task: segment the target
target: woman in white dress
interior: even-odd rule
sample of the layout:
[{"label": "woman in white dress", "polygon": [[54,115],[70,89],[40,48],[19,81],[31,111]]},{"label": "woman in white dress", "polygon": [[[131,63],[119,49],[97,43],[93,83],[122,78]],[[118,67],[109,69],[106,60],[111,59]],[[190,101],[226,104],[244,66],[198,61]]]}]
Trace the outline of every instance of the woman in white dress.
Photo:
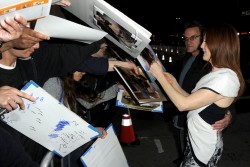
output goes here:
[{"label": "woman in white dress", "polygon": [[221,157],[223,150],[223,146],[222,133],[213,129],[212,124],[218,120],[222,119],[230,106],[244,92],[245,84],[240,68],[240,44],[237,32],[233,26],[225,24],[208,27],[206,30],[201,47],[204,52],[203,59],[212,65],[211,72],[204,76],[196,85],[191,94],[189,94],[182,89],[174,77],[170,74],[162,71],[161,63],[155,62],[151,65],[150,71],[153,76],[155,76],[171,100],[181,112],[188,111],[187,120],[188,131],[187,140],[187,146],[184,155],[184,159],[180,166],[187,167],[196,167],[200,166],[209,167],[216,167],[218,162]]}]

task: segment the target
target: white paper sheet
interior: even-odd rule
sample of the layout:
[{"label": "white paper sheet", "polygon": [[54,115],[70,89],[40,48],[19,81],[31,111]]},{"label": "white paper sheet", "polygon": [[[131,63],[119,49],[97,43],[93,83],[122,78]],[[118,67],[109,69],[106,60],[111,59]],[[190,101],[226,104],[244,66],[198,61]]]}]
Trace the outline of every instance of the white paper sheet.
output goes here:
[{"label": "white paper sheet", "polygon": [[24,110],[17,109],[11,112],[4,115],[6,117],[2,120],[12,127],[25,135],[43,146],[56,154],[63,157],[94,138],[95,138],[101,134],[96,128],[89,124],[77,115],[61,104],[53,97],[35,83],[33,81],[29,81],[22,90],[23,91],[35,97],[37,101],[33,102],[23,99],[26,107]]},{"label": "white paper sheet", "polygon": [[114,130],[112,124],[105,130],[107,131],[107,135],[105,139],[98,138],[86,152],[81,156],[81,160],[84,166],[87,167],[129,167],[129,166],[124,153],[119,142]]},{"label": "white paper sheet", "polygon": [[99,30],[95,30],[95,29],[78,24],[68,20],[57,17],[57,16],[50,15],[46,17],[38,20],[37,21],[35,26],[35,30],[50,36],[51,37],[66,39],[74,40],[87,43],[91,43],[101,39],[108,33]]},{"label": "white paper sheet", "polygon": [[[45,3],[41,4],[38,0],[34,1],[31,1],[31,3],[30,2],[30,0],[1,0],[0,5],[0,21],[7,17],[13,19],[16,14],[18,14],[22,16],[27,20],[36,20],[36,19],[48,16],[50,11],[51,5],[52,0],[46,0],[42,1]],[[10,8],[5,8],[7,7],[12,7]],[[25,3],[26,3],[26,5],[22,4]],[[31,4],[31,5],[27,5],[29,4]]]}]

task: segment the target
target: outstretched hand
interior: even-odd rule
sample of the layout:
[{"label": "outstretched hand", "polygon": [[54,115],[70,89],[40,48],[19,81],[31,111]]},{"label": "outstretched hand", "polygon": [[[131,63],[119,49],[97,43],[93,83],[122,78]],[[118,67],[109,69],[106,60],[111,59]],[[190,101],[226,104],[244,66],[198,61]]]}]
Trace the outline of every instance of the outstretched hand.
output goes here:
[{"label": "outstretched hand", "polygon": [[216,130],[220,132],[222,131],[230,124],[231,120],[231,113],[229,110],[225,115],[223,119],[220,120],[215,122],[212,126],[214,130]]},{"label": "outstretched hand", "polygon": [[18,106],[19,105],[21,109],[25,109],[25,106],[23,101],[22,98],[25,98],[31,101],[35,101],[35,98],[31,96],[26,93],[19,90],[15,88],[7,86],[4,86],[0,87],[0,108],[3,108],[9,110],[7,111],[11,111],[17,108]]},{"label": "outstretched hand", "polygon": [[58,5],[66,7],[71,5],[71,4],[70,0],[61,0],[61,1],[56,3],[56,5]]},{"label": "outstretched hand", "polygon": [[49,36],[46,35],[38,32],[28,27],[25,27],[23,31],[23,33],[20,37],[20,38],[10,41],[11,45],[13,48],[24,49],[29,48],[41,41],[45,40],[49,40],[50,39]]},{"label": "outstretched hand", "polygon": [[26,27],[27,23],[27,21],[22,17],[18,15],[17,14],[13,20],[9,18],[5,18],[7,19],[1,21],[0,26],[0,40],[6,42],[19,38],[22,35],[24,27]]},{"label": "outstretched hand", "polygon": [[135,64],[135,63],[128,61],[127,64],[128,62],[128,66],[127,67],[135,72],[135,74],[139,75],[139,71],[136,65]]},{"label": "outstretched hand", "polygon": [[108,71],[114,71],[114,66],[119,66],[125,68],[127,68],[134,71],[137,75],[139,75],[139,71],[136,65],[134,65],[136,64],[130,61],[121,61],[115,60],[113,61],[109,60],[109,67]]},{"label": "outstretched hand", "polygon": [[118,89],[126,90],[124,86],[122,84],[118,83],[117,85]]},{"label": "outstretched hand", "polygon": [[150,66],[150,71],[149,71],[151,75],[155,77],[157,79],[161,77],[164,77],[163,69],[161,63],[158,61],[153,61],[153,62]]},{"label": "outstretched hand", "polygon": [[104,128],[100,127],[96,127],[96,129],[97,129],[102,133],[99,137],[99,138],[104,139],[107,135],[107,133]]}]

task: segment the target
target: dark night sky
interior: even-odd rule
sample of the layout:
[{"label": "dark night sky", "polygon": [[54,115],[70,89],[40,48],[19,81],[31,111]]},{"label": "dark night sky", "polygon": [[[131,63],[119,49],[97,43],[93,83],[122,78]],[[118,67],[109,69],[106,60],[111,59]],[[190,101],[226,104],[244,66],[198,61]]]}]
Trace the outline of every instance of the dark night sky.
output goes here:
[{"label": "dark night sky", "polygon": [[[152,33],[157,35],[166,36],[173,34],[177,30],[182,31],[183,25],[186,21],[191,20],[197,20],[201,21],[205,26],[213,22],[223,21],[231,24],[237,25],[237,17],[239,13],[238,7],[241,0],[222,0],[196,1],[188,0],[190,1],[180,0],[176,0],[168,1],[160,0],[146,1],[148,2],[142,1],[128,0],[124,1],[118,0],[106,0],[107,4],[108,3],[117,9]],[[175,17],[179,17],[182,19],[177,21]]]},{"label": "dark night sky", "polygon": [[[198,20],[202,22],[205,26],[211,24],[215,22],[224,22],[233,24],[239,32],[250,32],[250,23],[249,25],[250,18],[250,14],[243,16],[241,14],[242,11],[250,11],[250,0],[198,0],[172,0],[168,1],[164,0],[139,1],[133,0],[106,0],[108,3],[152,33],[162,40],[169,39],[169,35],[176,35],[176,29],[181,35],[183,32],[183,24],[189,20]],[[242,36],[241,41],[241,45],[242,63],[241,67],[248,70],[243,70],[243,75],[247,78],[249,78],[249,55],[250,51],[249,44],[249,35],[247,36]],[[177,22],[175,18],[180,16],[181,20]],[[140,6],[139,3],[143,3]]]}]

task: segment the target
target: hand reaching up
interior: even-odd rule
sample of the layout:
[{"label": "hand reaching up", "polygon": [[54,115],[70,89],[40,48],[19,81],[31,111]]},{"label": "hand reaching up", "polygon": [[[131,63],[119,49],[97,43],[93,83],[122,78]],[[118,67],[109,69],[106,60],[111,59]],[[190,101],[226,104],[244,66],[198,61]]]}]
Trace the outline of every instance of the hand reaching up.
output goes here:
[{"label": "hand reaching up", "polygon": [[153,62],[150,66],[150,74],[156,78],[157,80],[162,77],[164,77],[164,74],[163,69],[161,63],[157,61],[153,61]]},{"label": "hand reaching up", "polygon": [[56,3],[56,5],[58,5],[66,7],[71,5],[71,4],[70,0],[62,0]]},{"label": "hand reaching up", "polygon": [[23,34],[20,36],[21,37],[12,41],[10,41],[10,43],[11,47],[20,49],[24,49],[29,48],[41,41],[45,40],[49,40],[50,39],[49,36],[46,35],[36,31],[28,27],[25,27],[23,31]]},{"label": "hand reaching up", "polygon": [[6,19],[1,21],[0,24],[0,40],[6,42],[19,38],[22,35],[24,27],[26,27],[27,23],[27,21],[22,17],[18,15],[16,16],[15,16],[14,20],[10,19],[11,18],[6,18]]}]

